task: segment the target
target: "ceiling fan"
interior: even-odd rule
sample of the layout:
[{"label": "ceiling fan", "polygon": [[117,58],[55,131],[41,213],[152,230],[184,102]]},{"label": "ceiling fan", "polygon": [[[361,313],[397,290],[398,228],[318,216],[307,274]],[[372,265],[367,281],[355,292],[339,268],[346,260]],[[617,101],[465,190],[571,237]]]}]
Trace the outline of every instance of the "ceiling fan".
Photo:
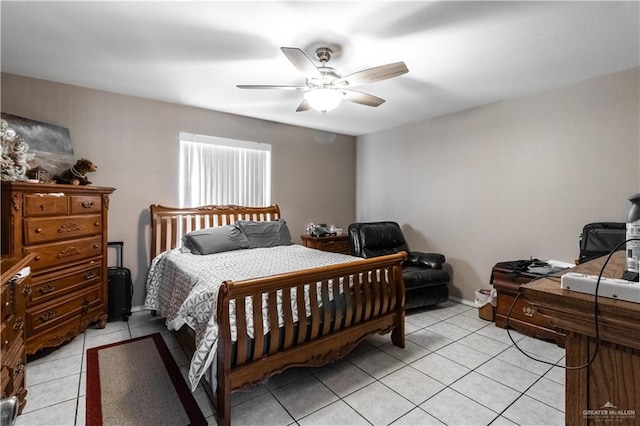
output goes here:
[{"label": "ceiling fan", "polygon": [[325,113],[335,108],[343,100],[349,101],[366,106],[377,107],[386,101],[371,94],[353,90],[351,88],[395,77],[409,72],[403,61],[375,67],[355,72],[344,77],[334,68],[327,66],[327,62],[331,59],[333,53],[332,49],[325,47],[316,48],[315,54],[320,64],[317,68],[313,61],[299,48],[287,47],[281,47],[281,50],[293,65],[306,76],[306,86],[270,85],[236,85],[242,89],[265,89],[292,90],[305,92],[305,98],[295,112],[305,111],[312,109]]}]

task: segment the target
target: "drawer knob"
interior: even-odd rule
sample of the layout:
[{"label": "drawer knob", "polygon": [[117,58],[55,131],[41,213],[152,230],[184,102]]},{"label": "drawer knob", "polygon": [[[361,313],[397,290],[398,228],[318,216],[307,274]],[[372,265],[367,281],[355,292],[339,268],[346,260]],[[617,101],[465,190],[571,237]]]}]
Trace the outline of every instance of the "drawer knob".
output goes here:
[{"label": "drawer knob", "polygon": [[36,261],[40,261],[41,259],[42,258],[38,255],[36,256],[35,256],[34,260]]},{"label": "drawer knob", "polygon": [[94,249],[98,249],[99,247],[99,245],[98,244],[94,244],[93,247]]},{"label": "drawer knob", "polygon": [[42,231],[42,229],[40,228],[36,228],[35,231],[35,233],[41,233]]},{"label": "drawer knob", "polygon": [[23,317],[17,317],[13,326],[13,330],[16,331],[17,331],[23,328],[23,322],[24,324]]},{"label": "drawer knob", "polygon": [[56,317],[57,313],[57,311],[50,311],[46,312],[39,317],[39,320],[44,323]]},{"label": "drawer knob", "polygon": [[47,294],[55,290],[56,288],[56,286],[52,284],[48,283],[39,289],[39,292],[42,294]]},{"label": "drawer knob", "polygon": [[5,301],[4,305],[5,309],[9,307],[11,304],[11,302],[9,301]]},{"label": "drawer knob", "polygon": [[83,208],[90,208],[94,206],[94,202],[92,201],[84,201],[80,203]]},{"label": "drawer knob", "polygon": [[23,290],[23,294],[25,297],[29,296],[32,292],[32,286],[30,285],[26,285]]},{"label": "drawer knob", "polygon": [[85,280],[89,280],[95,278],[96,276],[96,274],[92,271],[85,273],[83,276]]},{"label": "drawer knob", "polygon": [[523,312],[525,316],[532,317],[535,315],[535,310],[532,308],[528,306],[524,306],[526,307],[523,307]]},{"label": "drawer knob", "polygon": [[86,314],[88,312],[89,308],[89,302],[85,297],[83,301],[82,310],[83,314]]},{"label": "drawer knob", "polygon": [[101,225],[100,224],[99,222],[95,222],[94,225],[95,226],[97,227]]},{"label": "drawer knob", "polygon": [[10,343],[9,340],[5,340],[2,344],[3,348],[7,349],[8,348]]}]

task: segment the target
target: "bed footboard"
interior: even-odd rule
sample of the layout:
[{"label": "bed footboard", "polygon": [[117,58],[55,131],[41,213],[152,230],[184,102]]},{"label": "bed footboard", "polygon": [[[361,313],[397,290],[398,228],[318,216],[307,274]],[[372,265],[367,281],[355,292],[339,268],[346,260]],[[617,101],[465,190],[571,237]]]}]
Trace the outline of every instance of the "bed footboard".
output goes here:
[{"label": "bed footboard", "polygon": [[[217,358],[217,387],[215,400],[219,425],[228,425],[230,421],[230,391],[257,384],[273,374],[294,366],[319,366],[327,364],[345,356],[369,334],[391,332],[391,339],[396,346],[404,347],[404,286],[400,264],[407,258],[405,253],[380,257],[268,277],[236,282],[228,281],[221,286],[218,299],[219,340]],[[247,298],[253,308],[251,319],[254,325],[254,338],[248,337],[246,314]],[[230,316],[232,301],[235,306],[237,338],[232,343]],[[305,291],[309,301],[318,300],[322,303],[305,303]],[[264,328],[263,310],[266,314],[267,331]],[[277,307],[277,299],[282,299],[281,312]]]}]

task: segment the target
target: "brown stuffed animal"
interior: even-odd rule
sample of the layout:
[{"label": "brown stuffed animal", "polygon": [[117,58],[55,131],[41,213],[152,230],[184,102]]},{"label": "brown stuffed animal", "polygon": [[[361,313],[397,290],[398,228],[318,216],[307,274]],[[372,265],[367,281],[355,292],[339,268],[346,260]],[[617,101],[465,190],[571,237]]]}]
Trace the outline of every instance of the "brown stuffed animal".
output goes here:
[{"label": "brown stuffed animal", "polygon": [[98,167],[94,163],[86,159],[82,158],[77,161],[75,165],[61,173],[60,175],[54,177],[54,181],[61,184],[84,185],[88,185],[92,183],[87,179],[86,174],[89,172],[95,172]]}]

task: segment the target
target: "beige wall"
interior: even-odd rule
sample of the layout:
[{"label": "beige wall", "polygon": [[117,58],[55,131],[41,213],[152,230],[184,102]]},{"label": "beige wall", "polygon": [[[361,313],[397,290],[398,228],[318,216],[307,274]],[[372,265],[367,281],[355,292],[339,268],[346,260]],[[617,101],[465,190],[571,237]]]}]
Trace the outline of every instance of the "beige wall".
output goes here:
[{"label": "beige wall", "polygon": [[272,144],[272,202],[278,203],[296,242],[308,222],[327,222],[345,227],[355,219],[355,137],[339,135],[333,144],[321,145],[314,140],[313,130],[228,114],[158,102],[12,75],[2,74],[1,108],[4,112],[65,127],[70,130],[75,156],[92,159],[100,169],[89,177],[95,185],[116,187],[111,199],[109,217],[109,240],[125,242],[125,265],[131,269],[135,281],[134,306],[142,305],[149,252],[149,205],[155,203],[178,206],[178,133],[185,132],[268,143]]},{"label": "beige wall", "polygon": [[311,130],[244,117],[124,96],[2,73],[1,111],[70,128],[76,156],[93,159],[101,168],[90,177],[96,185],[116,187],[110,207],[109,239],[125,241],[125,265],[132,269],[135,282],[134,306],[142,304],[148,256],[148,205],[154,203],[177,205],[178,136],[179,131],[263,142],[273,144],[273,167],[272,200],[279,204],[296,240],[307,222],[328,222],[345,227],[354,220],[357,191],[357,220],[398,220],[414,250],[439,251],[446,255],[455,276],[450,290],[453,296],[473,301],[475,288],[487,286],[491,267],[496,261],[536,257],[572,261],[578,254],[578,237],[583,224],[594,221],[624,221],[630,205],[626,198],[640,190],[640,72],[638,68],[554,91],[495,104],[357,138],[357,159],[354,138],[340,135],[332,145],[317,144]]},{"label": "beige wall", "polygon": [[412,249],[445,253],[453,271],[452,296],[472,301],[477,288],[488,286],[492,266],[498,261],[537,258],[557,259],[572,262],[579,255],[578,238],[584,224],[599,221],[624,222],[630,206],[628,197],[640,191],[640,70],[636,68],[549,92],[492,104],[460,113],[359,137],[357,144],[357,217],[359,221],[388,219],[400,222]]}]

